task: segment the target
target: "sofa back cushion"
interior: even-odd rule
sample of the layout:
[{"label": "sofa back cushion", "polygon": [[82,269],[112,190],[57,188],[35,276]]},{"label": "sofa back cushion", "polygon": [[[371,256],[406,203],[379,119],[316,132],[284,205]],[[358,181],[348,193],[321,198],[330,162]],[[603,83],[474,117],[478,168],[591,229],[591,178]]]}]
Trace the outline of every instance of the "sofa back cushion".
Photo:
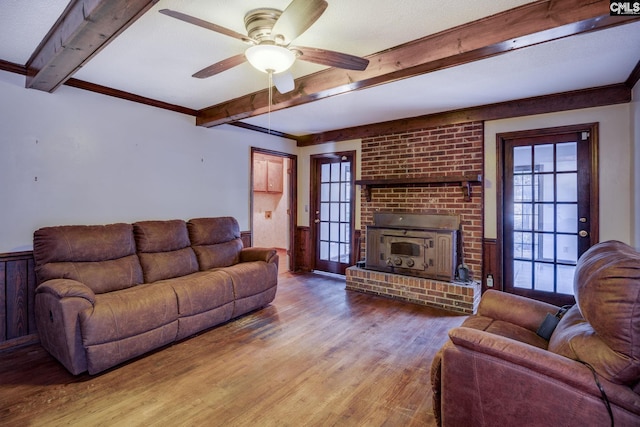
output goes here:
[{"label": "sofa back cushion", "polygon": [[577,306],[562,319],[551,338],[549,349],[574,359],[589,363],[602,375],[614,383],[634,385],[640,377],[640,254],[626,244],[616,241],[607,241],[594,246],[582,255],[578,263],[574,279],[574,290]]},{"label": "sofa back cushion", "polygon": [[235,218],[231,217],[218,217],[216,218],[198,218],[189,220],[187,225],[192,246],[198,261],[200,270],[204,271],[213,268],[227,267],[238,263],[240,258],[240,253],[243,247],[242,241],[240,235],[239,225]]},{"label": "sofa back cushion", "polygon": [[198,271],[198,264],[194,253],[190,246],[190,242],[185,221],[179,220],[168,220],[166,221],[141,221],[133,224],[134,235],[138,253],[144,276],[145,282],[150,283],[160,280],[183,276]]},{"label": "sofa back cushion", "polygon": [[119,223],[106,225],[82,225],[47,227],[34,231],[34,257],[36,265],[36,272],[39,282],[54,279],[72,279],[83,283],[98,294],[127,288],[143,282],[142,268],[138,259],[131,225]]}]

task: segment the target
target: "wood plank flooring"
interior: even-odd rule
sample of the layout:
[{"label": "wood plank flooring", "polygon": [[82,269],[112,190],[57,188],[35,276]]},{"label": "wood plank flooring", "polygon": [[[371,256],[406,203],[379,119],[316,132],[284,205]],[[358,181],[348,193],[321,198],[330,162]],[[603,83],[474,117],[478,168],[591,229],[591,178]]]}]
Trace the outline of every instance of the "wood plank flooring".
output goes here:
[{"label": "wood plank flooring", "polygon": [[95,376],[88,375],[72,376],[37,344],[0,353],[0,426],[55,426],[59,425],[114,426],[434,426],[429,373],[432,358],[446,339],[448,330],[460,324],[466,317],[435,309],[348,291],[343,277],[314,274],[297,275],[282,273],[275,302],[265,308]]}]

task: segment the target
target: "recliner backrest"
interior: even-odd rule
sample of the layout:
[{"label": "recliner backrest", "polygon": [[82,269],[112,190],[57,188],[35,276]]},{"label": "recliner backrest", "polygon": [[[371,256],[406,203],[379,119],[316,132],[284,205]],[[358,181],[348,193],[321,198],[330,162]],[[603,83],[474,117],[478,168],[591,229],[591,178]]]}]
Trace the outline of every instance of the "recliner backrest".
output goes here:
[{"label": "recliner backrest", "polygon": [[198,264],[190,242],[185,221],[181,220],[166,220],[164,221],[141,221],[133,224],[134,233],[138,254],[143,271],[145,282],[150,283],[160,280],[183,276],[198,271]]},{"label": "recliner backrest", "polygon": [[564,316],[550,339],[549,350],[591,364],[597,372],[613,382],[633,386],[640,380],[640,254],[631,247],[619,241],[608,241],[593,246],[579,259],[574,278],[574,289],[577,305]]},{"label": "recliner backrest", "polygon": [[79,225],[44,227],[34,232],[34,257],[36,265],[36,273],[39,283],[52,279],[72,279],[83,283],[98,294],[127,288],[143,282],[142,269],[136,251],[132,228],[130,224],[119,223],[106,225]]},{"label": "recliner backrest", "polygon": [[187,225],[192,246],[197,257],[200,268],[200,270],[207,270],[213,268],[220,268],[230,266],[238,263],[240,259],[240,253],[243,248],[243,245],[240,234],[239,225],[236,219],[232,217],[217,217],[215,218],[197,218],[189,220]]}]

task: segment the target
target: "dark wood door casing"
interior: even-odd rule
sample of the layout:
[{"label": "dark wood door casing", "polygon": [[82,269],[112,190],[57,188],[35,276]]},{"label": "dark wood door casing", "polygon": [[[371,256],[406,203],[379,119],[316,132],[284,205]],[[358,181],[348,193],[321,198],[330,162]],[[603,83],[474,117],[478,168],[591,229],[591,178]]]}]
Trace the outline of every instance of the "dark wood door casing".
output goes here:
[{"label": "dark wood door casing", "polygon": [[342,152],[328,153],[312,155],[310,160],[310,187],[309,232],[309,237],[310,241],[308,246],[310,253],[309,252],[310,269],[315,270],[318,257],[317,250],[317,243],[319,238],[316,225],[314,222],[316,218],[315,212],[319,211],[318,200],[318,190],[320,187],[320,177],[317,172],[319,163],[322,159],[336,159],[346,155],[352,159],[351,181],[351,212],[350,219],[351,223],[350,232],[350,259],[349,264],[354,265],[357,260],[359,251],[354,251],[356,241],[360,241],[360,236],[355,234],[355,201],[356,151],[346,151]]},{"label": "dark wood door casing", "polygon": [[[283,158],[287,158],[291,161],[289,169],[284,171],[288,176],[287,182],[288,188],[288,207],[290,220],[288,234],[289,232],[289,270],[296,271],[297,256],[295,255],[299,249],[297,247],[299,244],[297,237],[297,155],[255,147],[251,147],[251,172],[250,181],[252,186],[255,181],[253,165],[255,156],[266,155],[275,156]],[[253,232],[253,216],[251,213],[250,217],[252,234]],[[251,191],[251,199],[250,203],[253,211],[253,191]]]},{"label": "dark wood door casing", "polygon": [[[590,136],[589,141],[589,170],[591,185],[587,188],[580,188],[581,196],[589,200],[589,247],[599,242],[599,217],[598,150],[599,140],[598,123],[581,124],[522,131],[502,133],[496,135],[496,174],[498,178],[496,183],[497,223],[497,238],[494,242],[486,239],[483,244],[484,253],[493,256],[493,265],[489,265],[485,259],[483,278],[490,271],[494,271],[494,289],[505,290],[505,274],[504,255],[506,250],[505,243],[505,197],[504,179],[505,145],[507,140],[518,138],[531,138],[556,134],[588,132]],[[555,305],[561,305],[572,303],[573,299],[550,296],[541,298]],[[486,279],[482,287],[486,290]]]}]

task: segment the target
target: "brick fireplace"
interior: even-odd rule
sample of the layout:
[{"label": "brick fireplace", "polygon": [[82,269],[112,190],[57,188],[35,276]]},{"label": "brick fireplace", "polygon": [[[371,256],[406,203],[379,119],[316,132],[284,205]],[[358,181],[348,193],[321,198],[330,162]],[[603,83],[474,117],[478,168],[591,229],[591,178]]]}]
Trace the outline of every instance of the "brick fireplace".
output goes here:
[{"label": "brick fireplace", "polygon": [[483,123],[479,121],[428,128],[404,133],[395,133],[362,139],[361,181],[376,182],[376,186],[370,186],[363,191],[361,199],[362,251],[366,255],[366,225],[373,225],[374,212],[408,212],[438,214],[451,214],[460,216],[461,258],[468,268],[472,282],[467,284],[442,282],[430,279],[410,278],[400,275],[363,270],[352,266],[347,272],[347,289],[378,294],[467,313],[474,312],[480,297],[480,281],[482,270],[482,185],[480,181],[463,181],[470,176],[481,177],[483,157]]}]

